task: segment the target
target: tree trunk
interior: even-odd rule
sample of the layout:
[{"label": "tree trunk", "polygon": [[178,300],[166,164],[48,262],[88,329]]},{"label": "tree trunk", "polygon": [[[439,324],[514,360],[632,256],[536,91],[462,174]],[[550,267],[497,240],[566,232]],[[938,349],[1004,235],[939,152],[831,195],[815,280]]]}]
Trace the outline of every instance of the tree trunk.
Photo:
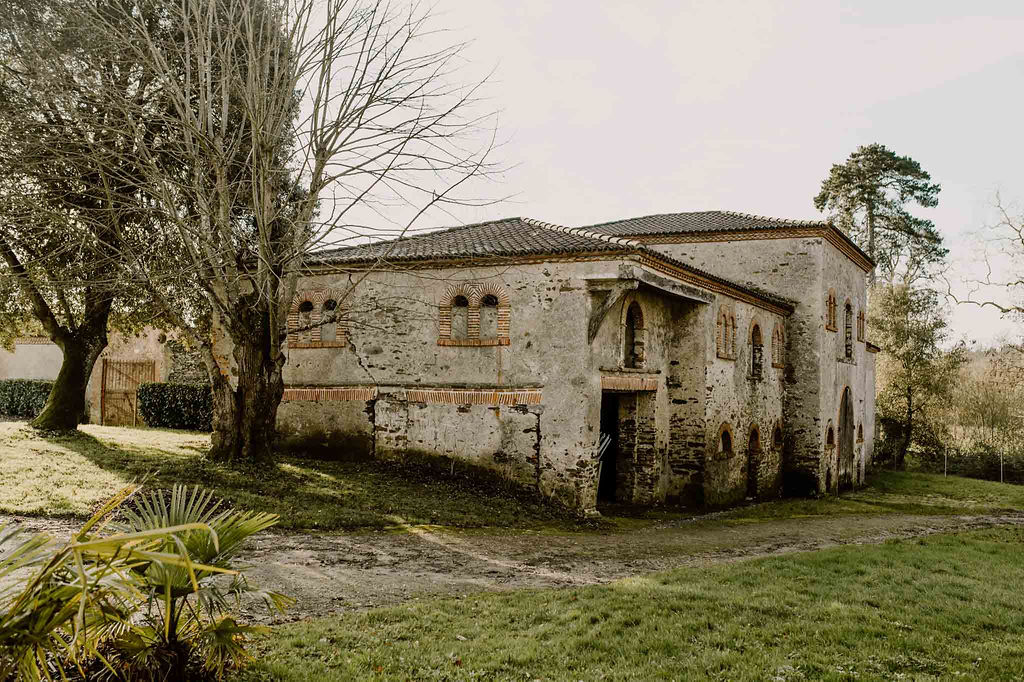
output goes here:
[{"label": "tree trunk", "polygon": [[263,339],[235,338],[233,353],[237,366],[237,383],[230,380],[219,371],[211,372],[213,396],[213,431],[209,456],[214,460],[236,465],[261,465],[272,460],[271,444],[275,433],[276,415],[284,390],[281,366],[273,360]]},{"label": "tree trunk", "polygon": [[87,386],[97,359],[107,345],[107,331],[103,330],[99,335],[89,335],[84,338],[71,338],[62,342],[63,362],[42,412],[31,422],[32,426],[39,429],[56,431],[73,430],[86,418],[86,394]]}]

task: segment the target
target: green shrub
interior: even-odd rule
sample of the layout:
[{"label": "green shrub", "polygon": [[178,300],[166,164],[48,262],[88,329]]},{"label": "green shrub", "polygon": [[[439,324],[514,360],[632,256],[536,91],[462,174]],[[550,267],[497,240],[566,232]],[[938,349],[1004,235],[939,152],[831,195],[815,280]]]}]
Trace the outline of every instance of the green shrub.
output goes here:
[{"label": "green shrub", "polygon": [[201,431],[212,431],[212,393],[208,384],[142,383],[137,390],[139,411],[148,426]]},{"label": "green shrub", "polygon": [[37,416],[42,410],[54,383],[50,381],[21,379],[0,380],[0,415],[29,418]]}]

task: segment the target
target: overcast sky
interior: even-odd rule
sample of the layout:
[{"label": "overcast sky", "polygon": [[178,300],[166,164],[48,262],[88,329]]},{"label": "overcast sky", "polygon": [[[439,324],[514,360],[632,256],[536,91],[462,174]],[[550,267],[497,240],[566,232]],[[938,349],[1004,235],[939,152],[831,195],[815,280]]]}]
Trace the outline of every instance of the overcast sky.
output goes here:
[{"label": "overcast sky", "polygon": [[[938,0],[797,1],[577,0],[437,0],[438,21],[474,42],[468,52],[472,69],[497,69],[488,92],[500,112],[501,162],[512,166],[501,189],[517,196],[513,201],[458,214],[465,222],[519,214],[571,226],[651,213],[722,209],[791,218],[818,218],[811,200],[832,163],[844,160],[858,145],[878,142],[919,161],[942,186],[939,208],[926,212],[937,224],[957,258],[971,255],[977,248],[968,235],[991,219],[991,205],[997,188],[1014,200],[1024,197],[1024,137],[1021,133],[1024,92],[1024,1]],[[960,308],[953,313],[956,331],[986,342],[1014,326],[995,315]]]}]

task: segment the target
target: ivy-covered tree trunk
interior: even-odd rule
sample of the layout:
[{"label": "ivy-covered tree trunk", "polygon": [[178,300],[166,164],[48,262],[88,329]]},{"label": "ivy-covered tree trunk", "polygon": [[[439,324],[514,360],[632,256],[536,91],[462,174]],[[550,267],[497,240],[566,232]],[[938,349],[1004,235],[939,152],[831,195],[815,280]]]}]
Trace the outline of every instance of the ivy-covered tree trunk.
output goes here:
[{"label": "ivy-covered tree trunk", "polygon": [[107,345],[107,334],[105,328],[100,333],[87,334],[80,338],[72,337],[57,342],[63,353],[63,362],[42,412],[31,422],[32,426],[44,430],[74,430],[86,417],[86,393],[89,380],[96,362],[100,355]]}]

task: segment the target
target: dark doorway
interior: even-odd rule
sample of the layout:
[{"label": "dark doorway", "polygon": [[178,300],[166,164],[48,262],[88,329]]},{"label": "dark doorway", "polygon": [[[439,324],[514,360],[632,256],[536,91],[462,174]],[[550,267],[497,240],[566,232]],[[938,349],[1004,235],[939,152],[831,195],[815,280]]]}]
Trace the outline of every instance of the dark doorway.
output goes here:
[{"label": "dark doorway", "polygon": [[854,445],[855,431],[851,390],[845,387],[842,396],[839,413],[838,470],[838,484],[840,490],[851,489],[855,486]]},{"label": "dark doorway", "polygon": [[600,502],[616,502],[616,463],[618,452],[619,428],[619,395],[614,393],[602,393],[599,447],[603,448],[599,466],[599,475],[597,497]]}]

